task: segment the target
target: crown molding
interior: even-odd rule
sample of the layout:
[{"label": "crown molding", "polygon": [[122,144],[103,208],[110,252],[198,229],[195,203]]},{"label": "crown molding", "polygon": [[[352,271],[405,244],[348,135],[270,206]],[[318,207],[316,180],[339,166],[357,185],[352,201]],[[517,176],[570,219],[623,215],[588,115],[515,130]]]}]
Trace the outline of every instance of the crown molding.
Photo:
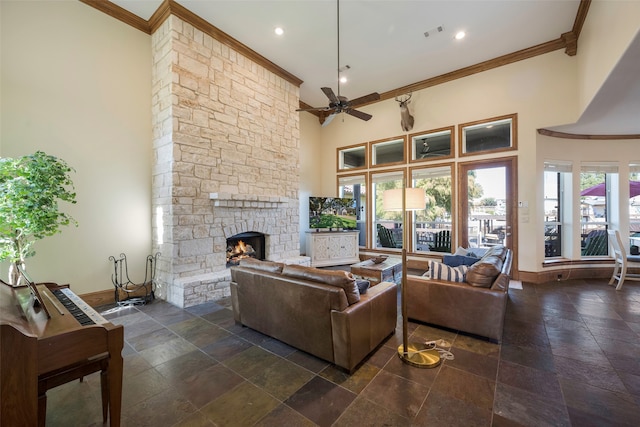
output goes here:
[{"label": "crown molding", "polygon": [[640,134],[616,135],[598,135],[580,134],[576,134],[561,132],[542,128],[538,130],[538,134],[557,138],[570,139],[595,140],[617,140],[636,139],[640,139]]}]

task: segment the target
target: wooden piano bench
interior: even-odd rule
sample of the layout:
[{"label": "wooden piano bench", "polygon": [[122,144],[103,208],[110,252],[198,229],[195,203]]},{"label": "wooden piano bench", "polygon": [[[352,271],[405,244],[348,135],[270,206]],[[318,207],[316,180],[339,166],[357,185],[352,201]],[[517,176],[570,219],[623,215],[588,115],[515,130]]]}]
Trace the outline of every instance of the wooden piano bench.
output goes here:
[{"label": "wooden piano bench", "polygon": [[55,371],[49,372],[38,377],[38,426],[44,427],[46,422],[46,405],[47,403],[46,392],[51,389],[56,387],[78,379],[82,381],[83,377],[99,371],[101,372],[101,389],[102,403],[103,423],[106,423],[109,405],[109,385],[108,381],[109,353],[104,353],[86,360]]}]

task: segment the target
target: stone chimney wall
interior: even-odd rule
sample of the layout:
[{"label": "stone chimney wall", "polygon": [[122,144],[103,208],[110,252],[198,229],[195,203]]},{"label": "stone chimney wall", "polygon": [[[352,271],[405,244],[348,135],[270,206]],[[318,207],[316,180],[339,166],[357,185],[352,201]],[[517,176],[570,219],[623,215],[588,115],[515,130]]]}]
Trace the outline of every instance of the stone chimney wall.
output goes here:
[{"label": "stone chimney wall", "polygon": [[299,88],[269,71],[172,14],[152,36],[153,62],[152,66],[154,139],[153,200],[153,252],[160,251],[157,295],[179,306],[187,306],[228,295],[228,274],[226,267],[226,238],[239,232],[256,231],[266,234],[266,258],[273,260],[283,260],[299,256],[299,118],[296,109],[299,104]]}]

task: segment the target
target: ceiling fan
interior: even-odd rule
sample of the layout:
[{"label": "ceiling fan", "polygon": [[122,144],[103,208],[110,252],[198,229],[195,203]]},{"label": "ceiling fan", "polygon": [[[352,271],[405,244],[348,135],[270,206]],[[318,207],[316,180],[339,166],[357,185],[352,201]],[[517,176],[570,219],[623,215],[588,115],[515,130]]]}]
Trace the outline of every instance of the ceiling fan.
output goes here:
[{"label": "ceiling fan", "polygon": [[[367,121],[371,119],[372,115],[355,109],[355,107],[380,99],[380,95],[375,92],[355,99],[350,101],[347,97],[340,95],[340,74],[341,70],[340,65],[340,13],[339,0],[337,0],[337,61],[338,83],[338,94],[336,95],[332,89],[328,87],[320,88],[330,101],[328,107],[306,108],[301,108],[296,111],[317,111],[322,112],[328,115],[322,123],[322,126],[326,126],[336,115],[343,112],[362,120]],[[351,67],[345,66],[346,70]]]}]

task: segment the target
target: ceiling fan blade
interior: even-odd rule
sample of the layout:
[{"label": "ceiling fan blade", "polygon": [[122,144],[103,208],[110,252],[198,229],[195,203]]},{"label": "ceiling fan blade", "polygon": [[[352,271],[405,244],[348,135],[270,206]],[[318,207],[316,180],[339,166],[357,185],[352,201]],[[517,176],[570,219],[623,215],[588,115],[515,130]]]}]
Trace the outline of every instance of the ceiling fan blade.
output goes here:
[{"label": "ceiling fan blade", "polygon": [[299,111],[329,111],[332,109],[329,107],[318,107],[316,108],[300,108],[295,111],[301,112]]},{"label": "ceiling fan blade", "polygon": [[351,100],[349,104],[353,107],[354,107],[371,102],[376,101],[380,99],[380,95],[375,92],[352,100]]},{"label": "ceiling fan blade", "polygon": [[338,113],[336,111],[325,118],[321,125],[321,127],[325,127],[326,126],[336,117]]},{"label": "ceiling fan blade", "polygon": [[340,101],[339,100],[331,88],[327,87],[322,87],[321,89],[328,98],[329,99],[331,103],[339,104]]},{"label": "ceiling fan blade", "polygon": [[362,120],[367,121],[371,119],[372,115],[356,110],[350,108],[344,111],[346,113]]}]

